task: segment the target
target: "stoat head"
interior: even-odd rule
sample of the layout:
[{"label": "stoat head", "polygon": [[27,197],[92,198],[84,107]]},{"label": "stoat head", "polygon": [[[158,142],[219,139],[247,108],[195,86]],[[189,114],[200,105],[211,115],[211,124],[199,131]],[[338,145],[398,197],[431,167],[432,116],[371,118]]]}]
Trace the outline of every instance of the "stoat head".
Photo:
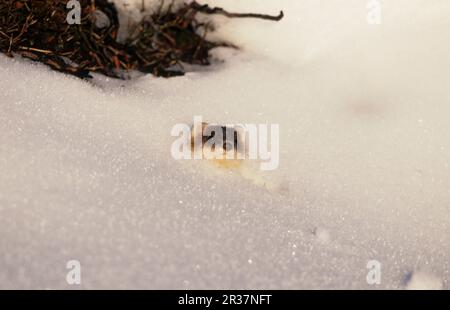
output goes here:
[{"label": "stoat head", "polygon": [[[201,151],[203,152],[206,144],[212,139],[218,135],[222,135],[222,144],[217,145],[219,139],[215,138],[215,142],[212,146],[210,150],[216,153],[220,151],[225,159],[228,153],[233,151],[234,155],[233,158],[236,159],[238,153],[244,154],[243,153],[245,149],[245,145],[241,135],[241,131],[237,128],[233,126],[226,126],[211,124],[204,122],[192,128],[191,133],[191,148],[193,152]],[[220,147],[220,150],[215,149]]]}]

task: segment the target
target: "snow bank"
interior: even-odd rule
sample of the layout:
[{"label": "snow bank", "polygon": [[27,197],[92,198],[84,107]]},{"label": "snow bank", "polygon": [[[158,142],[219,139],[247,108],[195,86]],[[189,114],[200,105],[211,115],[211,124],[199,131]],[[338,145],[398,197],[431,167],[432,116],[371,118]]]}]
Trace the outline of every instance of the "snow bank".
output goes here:
[{"label": "snow bank", "polygon": [[[166,80],[148,76],[126,82],[97,77],[92,84],[48,70],[45,66],[0,56],[0,247],[0,288],[74,288],[66,283],[66,261],[77,259],[82,265],[82,288],[280,288],[374,288],[366,283],[367,261],[374,260],[381,262],[381,288],[403,288],[407,271],[425,268],[438,278],[443,288],[449,288],[450,230],[450,120],[450,57],[448,1],[383,1],[382,25],[367,25],[365,0],[208,1],[233,11],[254,11],[273,14],[283,8],[287,17],[280,23],[252,20],[230,20],[215,16],[219,31],[214,36],[237,43],[241,51],[219,50],[214,54],[220,60],[210,68],[195,68],[188,76]],[[170,130],[175,123],[191,123],[194,115],[202,115],[205,121],[223,123],[278,123],[281,131],[281,168],[264,176],[288,184],[287,191],[270,191],[234,174],[216,175],[200,162],[175,162],[170,155]],[[411,286],[425,281],[413,279]]]}]

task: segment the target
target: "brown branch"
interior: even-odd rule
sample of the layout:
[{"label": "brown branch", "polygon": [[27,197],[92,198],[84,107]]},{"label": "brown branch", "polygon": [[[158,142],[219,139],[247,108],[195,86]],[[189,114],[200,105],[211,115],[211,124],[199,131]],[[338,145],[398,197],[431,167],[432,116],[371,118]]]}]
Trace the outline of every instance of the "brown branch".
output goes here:
[{"label": "brown branch", "polygon": [[191,8],[201,13],[213,15],[213,14],[225,16],[229,18],[256,18],[260,19],[276,21],[280,21],[284,16],[284,12],[280,11],[279,15],[275,16],[276,15],[271,15],[251,13],[231,13],[219,7],[212,8],[207,5],[201,5],[195,1],[190,4]]}]

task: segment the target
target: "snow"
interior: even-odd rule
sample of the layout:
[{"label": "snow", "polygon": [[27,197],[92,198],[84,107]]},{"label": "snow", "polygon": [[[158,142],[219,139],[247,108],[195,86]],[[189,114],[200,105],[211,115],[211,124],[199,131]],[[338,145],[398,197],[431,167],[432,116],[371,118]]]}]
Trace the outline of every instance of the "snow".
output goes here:
[{"label": "snow", "polygon": [[[216,16],[217,33],[213,36],[239,44],[241,51],[217,50],[215,64],[208,68],[195,68],[187,76],[167,80],[146,76],[130,81],[116,81],[98,75],[92,83],[50,71],[47,67],[16,58],[0,58],[0,288],[77,288],[66,283],[66,262],[78,259],[82,269],[82,288],[295,289],[337,288],[360,289],[449,288],[450,276],[450,120],[450,53],[449,1],[410,0],[382,1],[382,24],[366,24],[366,0],[246,0],[208,1],[232,11],[255,11],[274,14],[283,9],[287,15],[281,23],[253,20],[230,20]],[[172,125],[192,122],[194,114],[216,123],[280,123],[280,167],[261,176],[284,186],[282,190],[261,186],[238,174],[216,173],[212,167],[198,161],[174,161],[170,155]],[[381,284],[375,287],[366,283],[367,263],[373,259],[381,263]]]},{"label": "snow", "polygon": [[418,271],[411,274],[409,279],[408,280],[407,285],[407,289],[410,290],[441,290],[442,288],[442,284],[441,280],[433,275],[431,275],[422,271]]}]

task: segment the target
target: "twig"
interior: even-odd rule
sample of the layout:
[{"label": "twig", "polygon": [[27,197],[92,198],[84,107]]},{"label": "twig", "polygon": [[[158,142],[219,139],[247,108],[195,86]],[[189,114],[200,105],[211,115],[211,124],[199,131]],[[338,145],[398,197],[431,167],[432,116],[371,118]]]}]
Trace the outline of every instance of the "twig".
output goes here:
[{"label": "twig", "polygon": [[52,54],[52,51],[35,48],[27,47],[20,46],[19,49],[27,51],[33,51],[45,54]]},{"label": "twig", "polygon": [[260,19],[276,21],[280,21],[284,16],[284,12],[281,10],[278,16],[262,14],[250,13],[231,13],[221,8],[217,7],[212,8],[207,5],[201,5],[195,1],[190,4],[191,8],[199,12],[212,15],[214,14],[221,15],[225,16],[229,18],[256,18]]}]

